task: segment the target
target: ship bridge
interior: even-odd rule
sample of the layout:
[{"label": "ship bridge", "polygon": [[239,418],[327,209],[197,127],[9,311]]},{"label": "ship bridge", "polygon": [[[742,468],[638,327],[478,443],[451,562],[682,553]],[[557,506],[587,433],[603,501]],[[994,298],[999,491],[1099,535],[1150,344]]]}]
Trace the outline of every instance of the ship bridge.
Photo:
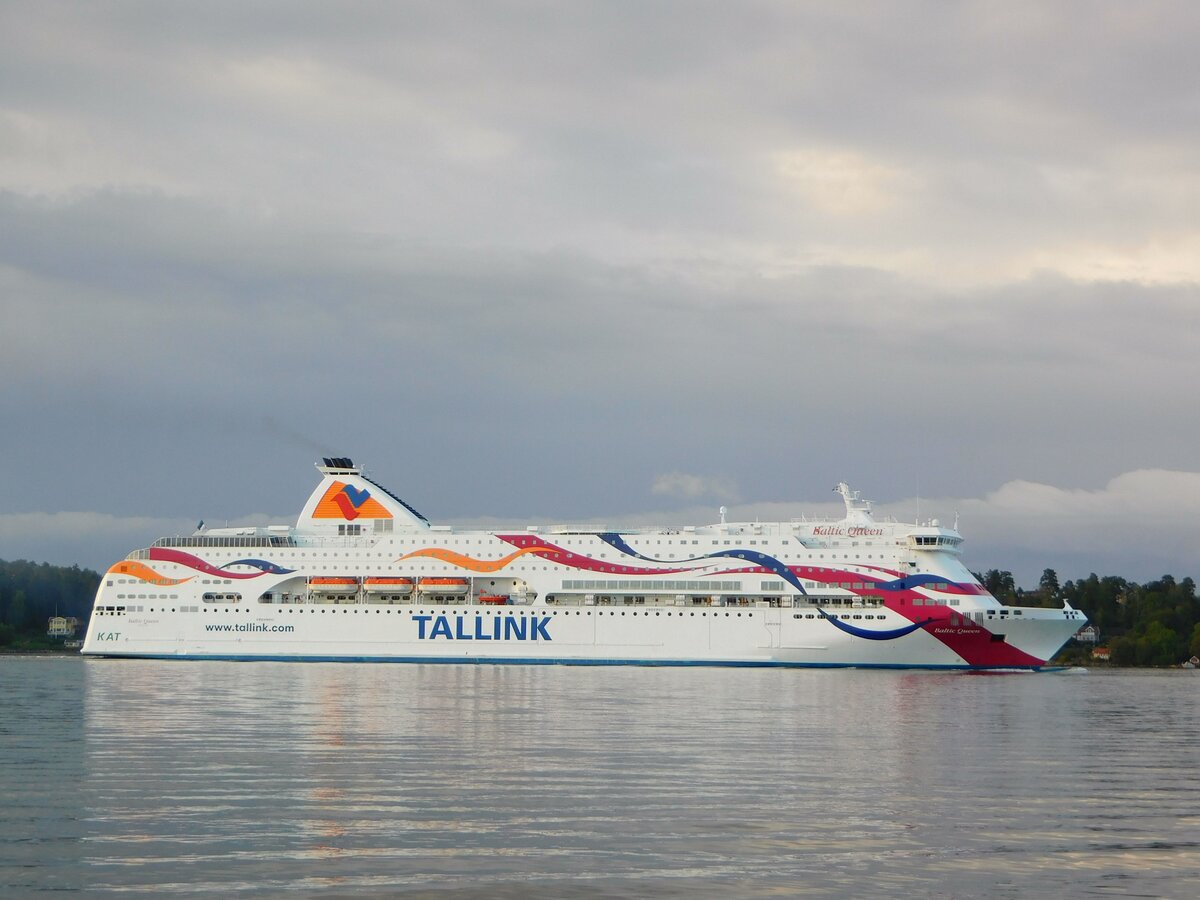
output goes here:
[{"label": "ship bridge", "polygon": [[960,549],[963,539],[956,529],[948,529],[940,526],[939,520],[935,519],[911,532],[907,536],[907,546],[910,550],[923,551],[937,551],[951,553],[957,555],[961,553]]}]

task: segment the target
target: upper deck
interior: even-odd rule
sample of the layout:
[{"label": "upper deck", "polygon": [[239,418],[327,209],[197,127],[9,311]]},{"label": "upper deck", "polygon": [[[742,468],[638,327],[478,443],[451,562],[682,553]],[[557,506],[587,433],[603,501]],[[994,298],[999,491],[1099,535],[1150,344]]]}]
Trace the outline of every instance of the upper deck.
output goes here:
[{"label": "upper deck", "polygon": [[[907,524],[891,518],[876,520],[869,502],[843,482],[834,489],[845,502],[844,516],[799,516],[786,521],[726,521],[724,506],[720,510],[720,522],[698,525],[651,525],[610,527],[597,522],[481,528],[468,526],[434,525],[405,501],[377,483],[347,458],[327,458],[316,466],[323,476],[294,525],[247,526],[201,529],[190,535],[163,536],[151,546],[167,548],[257,548],[261,549],[318,548],[373,548],[385,542],[390,546],[410,546],[464,539],[499,539],[516,534],[562,539],[606,539],[615,536],[643,549],[652,541],[671,547],[740,541],[751,546],[799,547],[811,551],[866,547],[903,554],[939,552],[958,556],[963,539],[956,529],[943,528],[937,520]],[[146,550],[131,553],[129,558],[144,558]]]}]

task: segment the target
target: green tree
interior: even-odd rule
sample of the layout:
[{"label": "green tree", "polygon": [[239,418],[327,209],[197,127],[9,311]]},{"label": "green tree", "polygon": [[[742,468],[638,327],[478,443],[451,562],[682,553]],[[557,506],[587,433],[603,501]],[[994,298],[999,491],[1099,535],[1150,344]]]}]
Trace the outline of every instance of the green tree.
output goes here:
[{"label": "green tree", "polygon": [[1125,666],[1131,666],[1136,664],[1137,647],[1133,637],[1122,636],[1113,639],[1109,644],[1110,652],[1110,660],[1114,665]]},{"label": "green tree", "polygon": [[1135,660],[1138,665],[1147,666],[1165,666],[1179,663],[1178,639],[1175,633],[1160,622],[1156,621],[1150,623],[1143,634],[1135,640]]},{"label": "green tree", "polygon": [[1044,571],[1039,581],[1039,589],[1045,594],[1048,599],[1056,599],[1060,591],[1059,579],[1055,570],[1047,567]]},{"label": "green tree", "polygon": [[1014,578],[1010,571],[1004,570],[990,569],[983,575],[982,582],[984,586],[992,596],[1000,600],[1013,600],[1016,596],[1016,588]]},{"label": "green tree", "polygon": [[[62,567],[22,560],[10,561],[0,560],[0,621],[13,626],[19,636],[34,637],[45,633],[48,618],[56,613],[85,620],[89,617],[93,598],[100,580],[100,574],[74,566]],[[23,599],[17,601],[18,592]]]},{"label": "green tree", "polygon": [[1105,634],[1122,634],[1129,628],[1125,618],[1124,604],[1131,586],[1124,579],[1110,576],[1101,579],[1093,572],[1085,579],[1067,582],[1061,589],[1061,598],[1086,614],[1092,622]]},{"label": "green tree", "polygon": [[6,619],[8,624],[16,630],[24,630],[28,628],[31,615],[25,592],[21,590],[17,590],[9,601]]}]

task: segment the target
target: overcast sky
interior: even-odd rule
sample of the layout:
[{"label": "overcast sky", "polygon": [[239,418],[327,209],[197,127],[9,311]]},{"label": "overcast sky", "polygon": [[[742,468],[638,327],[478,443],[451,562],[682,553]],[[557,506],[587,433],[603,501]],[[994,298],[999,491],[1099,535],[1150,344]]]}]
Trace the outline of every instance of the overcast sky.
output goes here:
[{"label": "overcast sky", "polygon": [[1011,569],[1030,587],[1041,572],[1196,576],[1200,536],[1200,7],[1193,3],[700,3],[72,3],[0,1],[0,555],[101,567],[164,532],[210,523],[293,519],[315,482],[311,463],[323,454],[351,456],[436,522],[713,521],[721,503],[736,517],[830,511],[831,485],[844,478],[898,517],[960,514],[968,566]]}]

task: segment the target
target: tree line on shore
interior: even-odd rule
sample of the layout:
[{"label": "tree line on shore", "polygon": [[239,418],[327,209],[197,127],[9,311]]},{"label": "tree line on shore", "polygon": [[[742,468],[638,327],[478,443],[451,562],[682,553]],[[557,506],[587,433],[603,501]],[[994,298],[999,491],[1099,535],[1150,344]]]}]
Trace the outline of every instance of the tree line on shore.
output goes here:
[{"label": "tree line on shore", "polygon": [[[1168,574],[1142,585],[1117,576],[1091,576],[1061,584],[1054,569],[1045,569],[1036,590],[1019,589],[1011,572],[994,569],[975,576],[1000,602],[1013,605],[1059,607],[1065,602],[1085,613],[1100,632],[1100,643],[1108,647],[1113,665],[1157,666],[1176,665],[1191,656],[1200,656],[1200,603],[1193,578],[1177,580]],[[45,637],[50,616],[73,616],[86,623],[101,576],[96,571],[19,560],[9,562],[0,559],[0,647]],[[1090,648],[1071,643],[1060,654],[1060,662],[1089,662]]]},{"label": "tree line on shore", "polygon": [[0,646],[19,644],[44,644],[49,620],[53,616],[75,617],[86,624],[101,576],[97,572],[76,566],[64,567],[22,560],[10,561],[0,560]]}]

